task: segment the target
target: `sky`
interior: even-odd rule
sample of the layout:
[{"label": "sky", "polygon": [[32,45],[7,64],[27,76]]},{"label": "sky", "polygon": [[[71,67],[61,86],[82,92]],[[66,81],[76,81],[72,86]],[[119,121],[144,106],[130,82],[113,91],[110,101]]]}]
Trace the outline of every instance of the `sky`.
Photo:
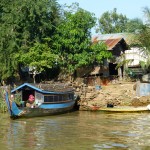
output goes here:
[{"label": "sky", "polygon": [[115,8],[117,8],[117,13],[120,14],[126,15],[126,17],[130,19],[139,18],[143,20],[144,22],[144,17],[143,8],[145,7],[149,7],[150,9],[150,0],[58,0],[58,3],[61,4],[65,4],[70,5],[75,2],[79,3],[79,7],[80,7],[90,12],[94,13],[97,18],[101,18],[100,17],[103,13],[107,11],[111,11]]},{"label": "sky", "polygon": [[75,2],[79,3],[79,5],[80,7],[93,13],[97,16],[95,17],[100,17],[103,13],[107,11],[111,11],[115,8],[117,8],[117,12],[120,14],[121,12],[124,16],[125,15],[130,19],[137,18],[137,17],[142,19],[143,17],[143,8],[145,7],[149,7],[150,9],[150,0],[58,0],[59,4],[65,4],[65,3],[69,5]]}]

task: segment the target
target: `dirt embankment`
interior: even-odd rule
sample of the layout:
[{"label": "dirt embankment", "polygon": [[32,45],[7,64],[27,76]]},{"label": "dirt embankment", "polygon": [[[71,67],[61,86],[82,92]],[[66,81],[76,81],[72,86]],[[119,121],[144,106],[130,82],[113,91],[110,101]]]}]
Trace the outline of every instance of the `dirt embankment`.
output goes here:
[{"label": "dirt embankment", "polygon": [[134,82],[119,82],[121,83],[109,84],[105,86],[101,86],[101,88],[102,89],[98,90],[93,86],[86,86],[83,84],[77,87],[76,90],[76,94],[79,95],[80,99],[79,101],[80,109],[81,110],[86,110],[91,108],[92,106],[105,107],[108,105],[106,104],[112,104],[115,106],[148,106],[146,105],[150,104],[150,96],[137,97],[136,95],[135,86],[136,83]]}]

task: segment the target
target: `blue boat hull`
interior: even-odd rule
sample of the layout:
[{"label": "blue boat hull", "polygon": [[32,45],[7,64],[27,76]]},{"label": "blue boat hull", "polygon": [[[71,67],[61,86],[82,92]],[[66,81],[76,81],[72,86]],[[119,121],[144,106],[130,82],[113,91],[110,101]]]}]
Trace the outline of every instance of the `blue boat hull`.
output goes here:
[{"label": "blue boat hull", "polygon": [[73,111],[73,109],[74,111],[75,101],[71,101],[69,102],[63,103],[47,104],[42,104],[40,107],[36,108],[27,108],[29,107],[20,108],[18,109],[22,110],[22,113],[18,114],[18,116],[13,116],[16,117],[34,117],[47,116],[61,114]]},{"label": "blue boat hull", "polygon": [[[76,104],[76,101],[74,95],[74,89],[71,87],[65,85],[67,84],[52,84],[54,85],[48,84],[33,84],[25,83],[12,90],[11,91],[10,99],[7,90],[6,93],[5,98],[9,113],[11,118],[27,117],[31,117],[46,116],[51,115],[62,114],[71,111],[75,108]],[[15,103],[15,96],[16,96],[19,95],[19,102]]]},{"label": "blue boat hull", "polygon": [[6,92],[5,98],[8,109],[8,111],[10,115],[10,117],[14,119],[18,118],[27,117],[36,117],[45,116],[61,114],[73,111],[75,107],[76,103],[76,101],[75,100],[65,101],[67,102],[55,103],[44,103],[39,106],[34,108],[24,107],[18,107],[16,103],[14,101],[12,102],[9,101],[8,93]]}]

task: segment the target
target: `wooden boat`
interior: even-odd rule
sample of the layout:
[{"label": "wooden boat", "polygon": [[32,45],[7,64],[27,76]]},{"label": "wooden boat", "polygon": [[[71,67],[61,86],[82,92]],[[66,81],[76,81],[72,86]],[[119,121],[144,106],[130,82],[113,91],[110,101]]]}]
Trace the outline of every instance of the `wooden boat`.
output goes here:
[{"label": "wooden boat", "polygon": [[[65,113],[73,110],[76,103],[74,96],[74,91],[72,87],[67,86],[60,84],[51,85],[49,84],[41,84],[33,85],[28,83],[24,83],[11,91],[11,95],[10,98],[7,91],[5,97],[5,98],[9,113],[11,118],[28,117],[45,116],[59,114]],[[16,98],[19,99],[19,104],[16,103]]]},{"label": "wooden boat", "polygon": [[99,111],[106,112],[119,112],[117,113],[121,112],[119,113],[127,112],[125,113],[136,112],[150,112],[149,108],[146,106],[140,107],[126,106],[121,106],[123,107],[119,106],[117,107],[110,107],[100,108],[96,109]]}]

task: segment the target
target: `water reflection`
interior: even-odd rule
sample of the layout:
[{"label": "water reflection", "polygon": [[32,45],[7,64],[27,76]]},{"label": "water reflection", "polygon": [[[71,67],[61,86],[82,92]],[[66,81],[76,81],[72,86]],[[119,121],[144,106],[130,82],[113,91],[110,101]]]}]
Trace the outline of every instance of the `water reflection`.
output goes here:
[{"label": "water reflection", "polygon": [[29,149],[40,150],[38,149],[45,150],[92,150],[115,149],[145,150],[150,148],[150,126],[149,128],[150,120],[150,114],[146,113],[140,114],[136,113],[130,114],[108,114],[93,112],[76,112],[63,115],[40,118],[13,120],[8,119],[9,116],[1,115],[0,120],[0,130],[2,131],[0,135],[0,146],[4,149],[22,150]]}]

